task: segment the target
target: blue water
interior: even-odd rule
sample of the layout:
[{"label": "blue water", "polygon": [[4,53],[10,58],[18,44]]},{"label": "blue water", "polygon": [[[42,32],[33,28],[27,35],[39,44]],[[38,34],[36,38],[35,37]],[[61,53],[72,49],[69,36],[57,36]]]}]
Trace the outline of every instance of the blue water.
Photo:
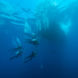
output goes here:
[{"label": "blue water", "polygon": [[[22,26],[19,27],[16,25],[9,23],[9,21],[7,18],[7,23],[3,25],[2,24],[3,28],[0,29],[0,78],[32,78],[78,78],[78,9],[77,11],[78,6],[75,6],[73,3],[74,8],[71,6],[66,12],[65,10],[65,15],[67,12],[70,16],[68,17],[71,18],[72,22],[72,26],[71,26],[69,34],[66,37],[67,41],[65,42],[66,44],[61,46],[60,44],[58,45],[57,45],[50,41],[43,38],[40,41],[40,43],[38,47],[38,55],[29,62],[25,64],[24,63],[24,57],[29,55],[32,51],[33,49],[34,51],[34,46],[25,42],[24,40],[25,36],[23,32],[24,27]],[[19,6],[21,6],[26,8],[30,8],[32,11],[40,1],[41,0],[35,1],[37,0],[6,0],[6,1],[11,3],[15,8],[16,6],[18,10]],[[17,38],[18,37],[19,37],[22,45],[23,47],[23,51],[24,51],[23,55],[18,58],[11,61],[9,58],[14,54],[9,50],[15,47],[12,42]],[[28,17],[32,16],[32,13],[31,15],[27,14],[27,18]],[[72,8],[74,9],[72,14],[71,12],[70,12]],[[71,0],[67,0],[69,1]],[[20,5],[17,5],[18,4]]]}]

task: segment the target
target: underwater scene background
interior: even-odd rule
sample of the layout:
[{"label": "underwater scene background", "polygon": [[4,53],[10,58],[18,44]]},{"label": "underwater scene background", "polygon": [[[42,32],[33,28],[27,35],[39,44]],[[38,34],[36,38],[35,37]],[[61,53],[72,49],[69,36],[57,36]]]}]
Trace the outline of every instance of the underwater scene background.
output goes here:
[{"label": "underwater scene background", "polygon": [[0,0],[0,78],[78,78],[78,1],[76,0]]}]

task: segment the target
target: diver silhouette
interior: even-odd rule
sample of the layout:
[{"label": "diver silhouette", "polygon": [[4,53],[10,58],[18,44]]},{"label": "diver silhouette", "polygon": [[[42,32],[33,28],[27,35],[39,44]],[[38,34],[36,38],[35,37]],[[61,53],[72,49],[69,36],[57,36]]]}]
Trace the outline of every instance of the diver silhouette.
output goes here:
[{"label": "diver silhouette", "polygon": [[22,56],[23,52],[21,51],[17,51],[15,55],[15,56],[10,57],[10,60],[12,60],[21,56]]},{"label": "diver silhouette", "polygon": [[28,63],[30,61],[35,57],[37,56],[37,53],[34,51],[32,51],[32,52],[29,56],[25,57],[24,62],[24,63]]},{"label": "diver silhouette", "polygon": [[22,50],[22,46],[18,46],[18,47],[12,49],[12,51],[16,54],[14,56],[10,57],[10,60],[12,60],[21,56],[22,56],[23,52]]},{"label": "diver silhouette", "polygon": [[30,38],[26,39],[26,42],[30,43],[28,44],[33,44],[34,46],[38,46],[39,44],[39,39],[38,39],[36,34],[34,33],[32,33],[31,36],[29,34]]},{"label": "diver silhouette", "polygon": [[36,46],[40,44],[39,43],[38,39],[34,38],[33,39],[29,39],[28,41],[31,45],[32,44]]}]

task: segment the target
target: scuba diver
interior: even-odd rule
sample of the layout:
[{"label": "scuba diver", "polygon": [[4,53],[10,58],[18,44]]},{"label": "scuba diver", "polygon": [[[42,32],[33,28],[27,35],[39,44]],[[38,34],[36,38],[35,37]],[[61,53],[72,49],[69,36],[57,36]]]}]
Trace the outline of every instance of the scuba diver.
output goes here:
[{"label": "scuba diver", "polygon": [[32,53],[24,59],[24,63],[28,63],[30,61],[35,57],[37,56],[37,53],[34,51],[32,51]]},{"label": "scuba diver", "polygon": [[10,56],[10,60],[12,60],[19,57],[20,55],[21,57],[23,53],[22,48],[23,47],[19,46],[18,47],[13,49],[13,50],[15,53],[15,55],[11,57]]},{"label": "scuba diver", "polygon": [[10,57],[10,60],[12,60],[21,56],[22,56],[23,51],[22,53],[22,51],[17,51],[15,56]]},{"label": "scuba diver", "polygon": [[33,32],[30,36],[29,34],[30,38],[25,40],[27,41],[27,42],[36,46],[40,45],[39,44],[39,41],[36,34],[34,33]]},{"label": "scuba diver", "polygon": [[27,41],[31,44],[35,45],[35,46],[39,45],[39,41],[35,38],[31,39],[30,39]]}]

